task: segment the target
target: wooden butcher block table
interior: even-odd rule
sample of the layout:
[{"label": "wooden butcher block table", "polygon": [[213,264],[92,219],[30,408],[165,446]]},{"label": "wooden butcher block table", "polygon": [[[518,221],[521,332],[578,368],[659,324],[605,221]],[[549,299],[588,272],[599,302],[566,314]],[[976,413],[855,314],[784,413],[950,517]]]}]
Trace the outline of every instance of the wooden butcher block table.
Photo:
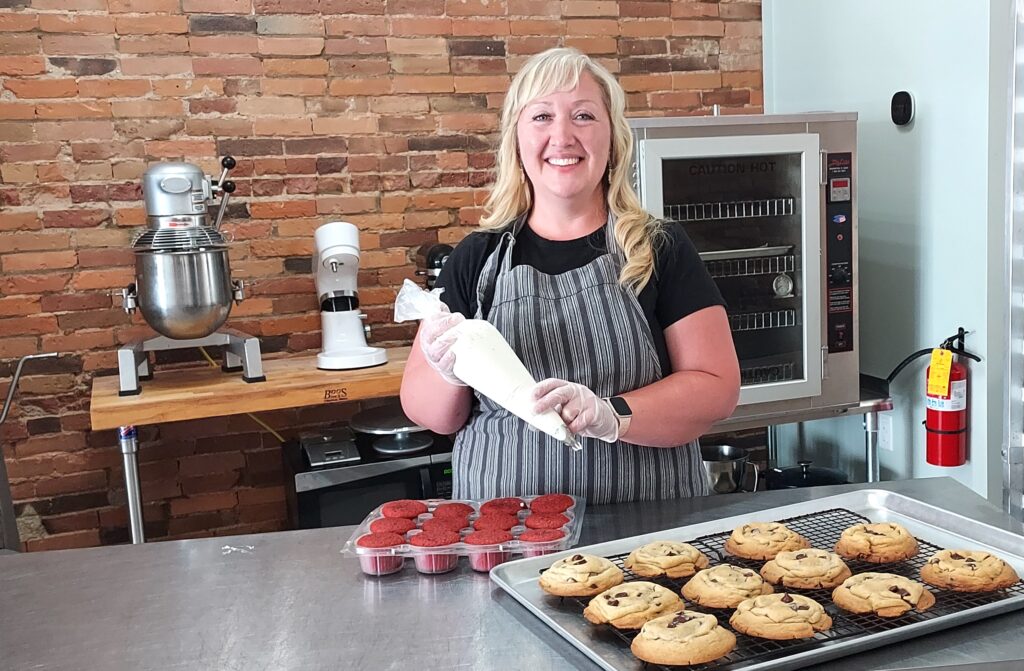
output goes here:
[{"label": "wooden butcher block table", "polygon": [[138,478],[136,426],[169,421],[179,421],[358,400],[398,396],[409,347],[388,349],[388,363],[371,368],[335,371],[317,370],[315,355],[266,360],[262,363],[266,381],[247,384],[238,374],[225,373],[209,368],[157,371],[152,379],[143,383],[141,393],[133,396],[119,396],[119,383],[117,375],[94,378],[91,399],[91,424],[93,430],[118,429],[124,464],[133,544],[144,542],[141,501]]}]

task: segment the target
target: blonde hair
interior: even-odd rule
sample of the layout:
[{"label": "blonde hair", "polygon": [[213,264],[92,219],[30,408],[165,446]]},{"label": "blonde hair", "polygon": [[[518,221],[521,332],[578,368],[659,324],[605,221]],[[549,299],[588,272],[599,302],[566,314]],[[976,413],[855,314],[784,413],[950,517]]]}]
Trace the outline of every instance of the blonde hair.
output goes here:
[{"label": "blonde hair", "polygon": [[607,206],[615,222],[614,238],[626,261],[620,273],[619,284],[638,293],[653,276],[655,246],[662,238],[661,222],[643,209],[631,183],[630,172],[633,149],[633,136],[625,116],[625,93],[613,76],[602,66],[575,48],[553,48],[532,56],[513,79],[503,104],[495,182],[485,204],[485,213],[480,222],[482,229],[501,229],[532,208],[532,196],[527,177],[519,159],[517,141],[517,122],[524,107],[532,101],[557,91],[571,90],[578,85],[582,73],[588,72],[601,87],[606,108],[609,112],[611,125],[611,154],[609,158],[605,190]]}]

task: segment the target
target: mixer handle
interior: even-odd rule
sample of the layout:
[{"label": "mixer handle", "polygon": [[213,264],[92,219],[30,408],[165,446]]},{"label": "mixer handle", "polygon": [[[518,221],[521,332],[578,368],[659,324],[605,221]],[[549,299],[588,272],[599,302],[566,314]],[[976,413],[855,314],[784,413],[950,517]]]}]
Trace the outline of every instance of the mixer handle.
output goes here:
[{"label": "mixer handle", "polygon": [[237,166],[237,164],[235,159],[229,155],[221,160],[222,171],[218,180],[214,183],[222,188],[226,185],[225,180],[229,171]]},{"label": "mixer handle", "polygon": [[236,189],[236,184],[231,181],[224,181],[220,184],[220,188],[222,195],[221,201],[213,228],[215,230],[219,230],[230,196]]}]

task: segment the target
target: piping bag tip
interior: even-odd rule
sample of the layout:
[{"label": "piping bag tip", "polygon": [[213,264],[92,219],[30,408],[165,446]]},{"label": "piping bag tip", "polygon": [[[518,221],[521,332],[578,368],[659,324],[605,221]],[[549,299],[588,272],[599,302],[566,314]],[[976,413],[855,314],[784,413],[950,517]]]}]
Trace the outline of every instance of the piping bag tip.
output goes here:
[{"label": "piping bag tip", "polygon": [[582,445],[574,434],[569,434],[565,441],[565,444],[570,447],[573,451],[577,452],[583,449]]}]

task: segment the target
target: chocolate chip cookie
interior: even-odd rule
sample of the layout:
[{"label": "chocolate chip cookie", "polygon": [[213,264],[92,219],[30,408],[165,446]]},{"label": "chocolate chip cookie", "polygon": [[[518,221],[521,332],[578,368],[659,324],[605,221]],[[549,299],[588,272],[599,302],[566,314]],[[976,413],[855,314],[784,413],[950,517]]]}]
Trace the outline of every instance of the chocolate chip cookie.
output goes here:
[{"label": "chocolate chip cookie", "polygon": [[735,528],[723,547],[728,553],[742,558],[763,560],[774,558],[779,552],[810,547],[810,544],[807,540],[784,525],[777,522],[761,523],[754,522]]},{"label": "chocolate chip cookie", "polygon": [[1013,568],[1002,559],[985,551],[971,550],[941,550],[932,556],[922,568],[920,574],[923,581],[934,586],[960,592],[985,592],[1003,589],[1017,583],[1020,579]]},{"label": "chocolate chip cookie", "polygon": [[760,572],[761,576],[773,585],[783,585],[788,588],[801,589],[835,588],[851,575],[851,571],[838,554],[819,549],[809,548],[800,550],[780,552],[774,559],[764,564]]},{"label": "chocolate chip cookie", "polygon": [[935,596],[921,584],[908,578],[894,574],[869,572],[855,575],[849,578],[833,591],[832,599],[837,606],[853,613],[862,614],[873,612],[882,617],[897,617],[913,609],[921,612],[935,605]]},{"label": "chocolate chip cookie", "polygon": [[593,598],[583,612],[584,618],[595,624],[609,624],[620,629],[637,629],[648,621],[666,614],[682,610],[685,606],[683,600],[671,590],[651,582],[637,581],[620,584],[607,590]]},{"label": "chocolate chip cookie", "polygon": [[540,587],[548,593],[559,596],[593,596],[623,582],[624,578],[622,571],[610,561],[602,557],[583,554],[574,554],[558,560],[542,573],[539,580]]},{"label": "chocolate chip cookie", "polygon": [[646,623],[631,644],[631,650],[638,659],[654,664],[677,665],[690,665],[709,662],[729,654],[737,644],[735,635],[720,625],[713,615],[684,610],[654,619]]},{"label": "chocolate chip cookie", "polygon": [[773,588],[762,579],[755,571],[726,564],[721,564],[698,572],[683,586],[682,593],[684,597],[702,606],[714,608],[734,608],[744,600],[773,592]]},{"label": "chocolate chip cookie", "polygon": [[811,638],[817,632],[829,629],[833,621],[826,613],[823,607],[812,599],[797,594],[768,594],[745,600],[739,604],[728,622],[737,631],[756,637],[777,640],[785,640]]},{"label": "chocolate chip cookie", "polygon": [[647,577],[666,576],[672,578],[689,577],[710,564],[708,558],[696,548],[686,543],[671,541],[654,541],[632,551],[624,562],[627,569],[640,576]]},{"label": "chocolate chip cookie", "polygon": [[873,563],[887,563],[906,560],[914,556],[918,553],[918,543],[914,536],[906,529],[898,524],[890,522],[855,525],[844,530],[835,548],[836,553],[847,559],[859,559]]}]

